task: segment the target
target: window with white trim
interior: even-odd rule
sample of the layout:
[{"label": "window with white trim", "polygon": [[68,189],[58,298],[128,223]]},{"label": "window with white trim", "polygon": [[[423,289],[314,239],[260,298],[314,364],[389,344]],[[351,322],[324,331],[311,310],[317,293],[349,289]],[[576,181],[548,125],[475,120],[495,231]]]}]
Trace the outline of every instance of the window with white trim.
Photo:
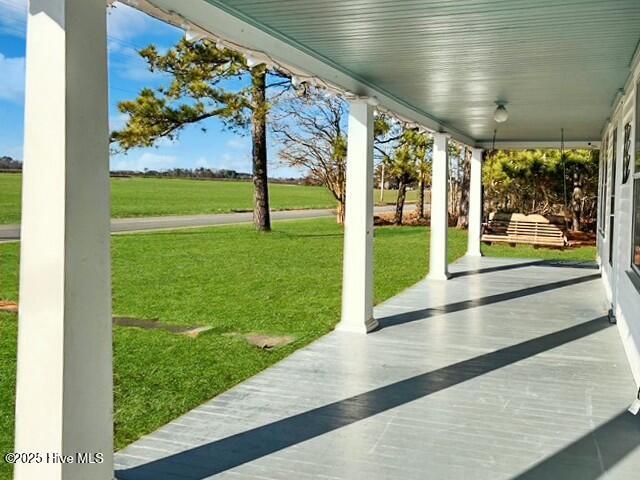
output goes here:
[{"label": "window with white trim", "polygon": [[615,210],[616,196],[616,185],[617,151],[617,140],[618,130],[616,127],[612,133],[611,144],[612,142],[611,165],[611,176],[609,214],[609,263],[613,268],[614,244]]},{"label": "window with white trim", "polygon": [[608,141],[609,135],[607,131],[604,137],[600,153],[601,161],[601,180],[599,200],[600,201],[599,210],[600,219],[599,226],[601,236],[604,237],[606,229],[606,202],[608,190],[607,188],[608,178],[608,164],[607,160],[608,156]]}]

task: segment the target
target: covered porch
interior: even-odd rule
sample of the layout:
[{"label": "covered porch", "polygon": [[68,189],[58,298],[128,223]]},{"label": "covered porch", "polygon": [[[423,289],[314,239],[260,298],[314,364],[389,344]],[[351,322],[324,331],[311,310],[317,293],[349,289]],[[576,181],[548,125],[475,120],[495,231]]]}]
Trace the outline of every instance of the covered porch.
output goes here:
[{"label": "covered porch", "polygon": [[229,478],[246,479],[330,478],[335,479],[443,478],[470,479],[635,479],[640,465],[640,423],[627,410],[633,382],[618,333],[606,318],[607,302],[595,264],[557,264],[541,261],[467,257],[453,264],[449,283],[425,280],[374,309],[381,328],[368,336],[336,331],[271,368],[133,444],[116,455],[116,477],[124,480]]}]

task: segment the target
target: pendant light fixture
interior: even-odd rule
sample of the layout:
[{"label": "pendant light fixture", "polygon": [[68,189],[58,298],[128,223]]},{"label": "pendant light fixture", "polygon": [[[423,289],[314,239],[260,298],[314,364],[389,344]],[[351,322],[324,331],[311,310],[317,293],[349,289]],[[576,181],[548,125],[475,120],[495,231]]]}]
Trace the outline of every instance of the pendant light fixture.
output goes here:
[{"label": "pendant light fixture", "polygon": [[503,101],[496,101],[497,108],[494,114],[494,120],[498,123],[503,123],[507,121],[509,117],[508,111],[507,110],[505,106],[507,102]]}]

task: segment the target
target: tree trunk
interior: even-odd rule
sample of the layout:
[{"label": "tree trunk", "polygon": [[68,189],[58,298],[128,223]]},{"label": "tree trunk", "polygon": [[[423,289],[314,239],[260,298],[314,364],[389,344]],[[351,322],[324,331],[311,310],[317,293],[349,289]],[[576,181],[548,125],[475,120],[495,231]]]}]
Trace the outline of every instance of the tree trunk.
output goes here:
[{"label": "tree trunk", "polygon": [[457,217],[458,213],[459,205],[458,199],[456,191],[456,185],[452,183],[451,188],[449,194],[450,196],[448,205],[449,205],[448,215],[450,219],[455,219],[457,225]]},{"label": "tree trunk", "polygon": [[573,231],[581,231],[581,223],[582,213],[583,197],[582,184],[580,176],[578,172],[574,170],[573,177],[572,209],[573,216],[573,220],[572,225]]},{"label": "tree trunk", "polygon": [[253,148],[252,153],[254,193],[254,205],[253,218],[256,229],[260,231],[271,231],[268,186],[267,153],[266,124],[267,111],[266,94],[266,68],[261,65],[252,69],[253,106],[252,125],[252,136]]},{"label": "tree trunk", "polygon": [[465,149],[464,162],[462,172],[462,176],[460,188],[460,195],[457,214],[457,228],[467,228],[469,223],[469,192],[470,186],[471,164],[471,155],[472,153],[470,149]]},{"label": "tree trunk", "polygon": [[425,195],[425,183],[423,178],[421,177],[419,181],[418,199],[417,206],[416,210],[418,215],[418,219],[423,220],[425,217],[424,213]]},{"label": "tree trunk", "polygon": [[345,204],[343,200],[342,200],[338,202],[336,213],[337,211],[336,220],[339,225],[344,225],[345,221]]},{"label": "tree trunk", "polygon": [[338,225],[344,225],[345,221],[346,189],[346,166],[344,161],[336,163],[336,182],[327,182],[326,184],[338,202],[336,210],[336,220]]},{"label": "tree trunk", "polygon": [[398,187],[398,194],[396,204],[396,208],[394,220],[394,224],[398,226],[402,225],[403,217],[403,211],[406,195],[406,191],[407,185],[403,178],[399,180]]}]

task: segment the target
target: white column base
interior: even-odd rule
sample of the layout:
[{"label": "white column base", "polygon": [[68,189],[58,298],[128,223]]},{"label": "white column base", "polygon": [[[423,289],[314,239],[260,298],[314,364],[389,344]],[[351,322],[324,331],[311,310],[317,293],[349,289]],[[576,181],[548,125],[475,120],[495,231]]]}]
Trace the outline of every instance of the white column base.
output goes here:
[{"label": "white column base", "polygon": [[485,256],[479,251],[477,251],[475,252],[468,252],[464,255],[467,257],[481,257]]},{"label": "white column base", "polygon": [[369,333],[375,330],[379,327],[379,322],[374,318],[370,318],[363,323],[359,321],[355,322],[343,320],[337,325],[335,330],[338,331],[356,333],[364,334]]},{"label": "white column base", "polygon": [[451,276],[449,272],[442,273],[430,272],[427,276],[427,280],[436,281],[444,281],[448,280]]}]

